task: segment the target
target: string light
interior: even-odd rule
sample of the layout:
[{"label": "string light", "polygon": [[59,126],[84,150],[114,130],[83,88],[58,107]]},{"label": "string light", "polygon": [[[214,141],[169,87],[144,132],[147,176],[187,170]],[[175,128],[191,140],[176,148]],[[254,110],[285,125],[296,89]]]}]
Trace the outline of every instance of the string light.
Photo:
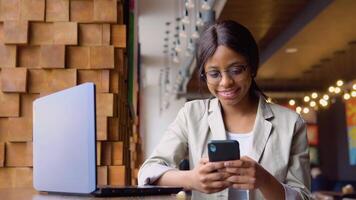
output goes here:
[{"label": "string light", "polygon": [[316,106],[316,102],[315,101],[311,101],[309,105],[312,107],[315,107]]},{"label": "string light", "polygon": [[183,24],[189,24],[190,23],[188,11],[186,8],[185,10],[184,14],[185,12],[184,16],[181,21]]},{"label": "string light", "polygon": [[335,87],[331,86],[328,88],[328,90],[331,94],[332,93],[335,91]]},{"label": "string light", "polygon": [[202,13],[200,12],[198,12],[197,17],[196,25],[200,27],[204,26],[204,23],[202,19]]},{"label": "string light", "polygon": [[302,109],[303,108],[299,106],[297,108],[296,106],[296,111],[299,115],[301,113]]},{"label": "string light", "polygon": [[193,9],[195,6],[194,2],[191,0],[186,0],[185,3],[186,8]]},{"label": "string light", "polygon": [[198,27],[196,26],[195,25],[195,29],[191,36],[193,39],[198,39],[199,37]]},{"label": "string light", "polygon": [[344,82],[342,80],[338,80],[336,83],[336,85],[340,87],[343,86]]},{"label": "string light", "polygon": [[303,113],[307,114],[308,112],[309,114],[309,110],[310,111],[308,107],[304,107],[303,109]]},{"label": "string light", "polygon": [[345,93],[343,96],[343,97],[345,100],[349,100],[351,97],[352,96],[348,93]]},{"label": "string light", "polygon": [[294,106],[296,102],[294,101],[296,100],[291,99],[290,101],[289,99],[289,104],[290,106]]},{"label": "string light", "polygon": [[310,97],[309,96],[305,96],[304,98],[304,102],[309,102],[310,101]]},{"label": "string light", "polygon": [[323,95],[323,99],[327,101],[328,99],[329,101],[329,95],[325,94]]},{"label": "string light", "polygon": [[211,6],[209,5],[208,0],[204,0],[202,4],[201,9],[206,11],[211,10]]},{"label": "string light", "polygon": [[311,95],[312,98],[315,99],[319,96],[318,95],[316,92],[313,92]]},{"label": "string light", "polygon": [[341,92],[341,88],[339,87],[335,87],[335,91],[333,91],[337,94],[339,94]]},{"label": "string light", "polygon": [[352,85],[352,89],[355,90],[356,90],[356,83]]},{"label": "string light", "polygon": [[356,97],[356,91],[352,91],[351,94],[352,97]]}]

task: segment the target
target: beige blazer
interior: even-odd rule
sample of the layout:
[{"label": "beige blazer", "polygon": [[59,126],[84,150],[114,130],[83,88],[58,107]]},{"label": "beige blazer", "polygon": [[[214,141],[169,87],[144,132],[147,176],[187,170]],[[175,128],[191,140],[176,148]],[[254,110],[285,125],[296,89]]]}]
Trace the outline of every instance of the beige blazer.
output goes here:
[{"label": "beige blazer", "polygon": [[[309,157],[305,123],[298,114],[286,108],[273,104],[269,104],[261,97],[259,101],[258,109],[253,131],[253,143],[252,150],[247,155],[259,163],[282,183],[298,192],[293,199],[310,199],[310,184]],[[150,157],[143,164],[139,172],[139,184],[150,184],[168,170],[153,170],[156,172],[151,172],[153,167],[158,164],[173,168],[178,168],[178,164],[182,159],[189,158],[190,168],[193,169],[202,157],[207,157],[207,143],[211,140],[220,140],[227,139],[226,131],[224,125],[220,104],[217,98],[204,100],[197,100],[186,103],[184,107],[180,110],[175,120],[169,127]],[[212,194],[205,194],[193,190],[193,199],[228,199],[228,189]],[[249,191],[250,199],[263,199],[262,195],[259,190]]]}]

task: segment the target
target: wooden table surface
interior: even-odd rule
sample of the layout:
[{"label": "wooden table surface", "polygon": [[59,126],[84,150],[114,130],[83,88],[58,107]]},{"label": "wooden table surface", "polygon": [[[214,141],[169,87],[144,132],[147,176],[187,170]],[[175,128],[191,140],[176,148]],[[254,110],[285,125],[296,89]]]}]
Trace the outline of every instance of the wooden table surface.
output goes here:
[{"label": "wooden table surface", "polygon": [[0,200],[104,200],[121,199],[125,200],[126,199],[132,199],[153,200],[175,200],[177,199],[175,195],[160,196],[156,196],[134,197],[119,197],[101,198],[90,196],[75,196],[65,195],[41,193],[38,192],[33,189],[0,189]]}]

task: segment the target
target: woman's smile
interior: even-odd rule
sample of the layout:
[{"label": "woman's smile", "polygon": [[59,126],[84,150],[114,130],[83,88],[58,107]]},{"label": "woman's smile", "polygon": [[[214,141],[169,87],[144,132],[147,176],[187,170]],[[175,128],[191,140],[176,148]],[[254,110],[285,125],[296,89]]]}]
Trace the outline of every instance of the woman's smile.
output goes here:
[{"label": "woman's smile", "polygon": [[227,99],[231,100],[235,98],[238,94],[239,90],[239,88],[233,88],[235,89],[221,90],[217,91],[217,95],[225,99]]}]

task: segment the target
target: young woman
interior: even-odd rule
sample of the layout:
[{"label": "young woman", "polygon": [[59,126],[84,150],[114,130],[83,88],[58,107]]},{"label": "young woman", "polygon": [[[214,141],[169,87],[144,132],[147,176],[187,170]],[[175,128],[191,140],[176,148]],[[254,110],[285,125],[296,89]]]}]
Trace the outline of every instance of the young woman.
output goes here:
[{"label": "young woman", "polygon": [[[139,172],[139,185],[149,184],[156,185],[180,186],[193,191],[193,199],[268,199],[272,200],[285,199],[291,200],[298,199],[310,199],[310,180],[308,147],[305,123],[298,114],[278,105],[267,103],[265,97],[256,84],[255,79],[259,63],[258,47],[250,32],[246,28],[234,21],[222,21],[211,26],[204,31],[198,44],[197,61],[201,77],[206,82],[210,92],[215,98],[188,102],[179,112],[175,121],[171,124],[152,154],[145,162]],[[207,158],[207,143],[211,140],[222,140],[225,139],[239,140],[242,159],[222,162],[209,162]],[[178,163],[185,158],[189,158],[190,170],[186,171],[177,170]]]}]

